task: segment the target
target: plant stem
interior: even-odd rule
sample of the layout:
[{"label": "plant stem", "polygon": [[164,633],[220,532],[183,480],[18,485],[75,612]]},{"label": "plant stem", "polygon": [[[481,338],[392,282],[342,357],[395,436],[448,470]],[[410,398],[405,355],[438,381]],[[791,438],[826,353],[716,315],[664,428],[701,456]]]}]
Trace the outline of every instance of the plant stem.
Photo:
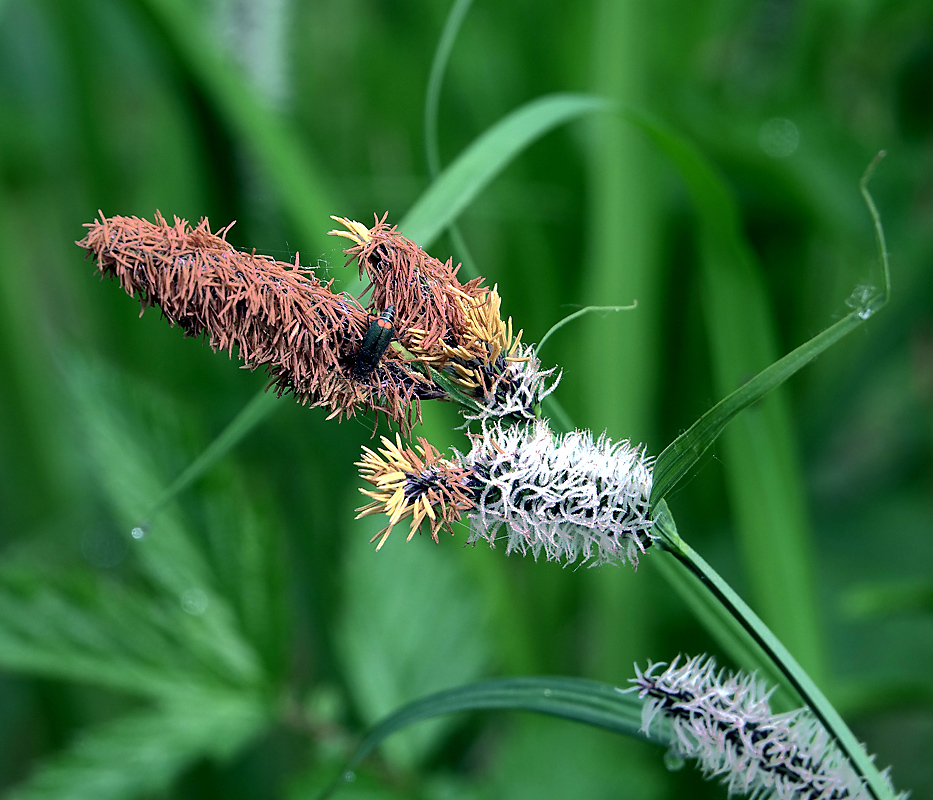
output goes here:
[{"label": "plant stem", "polygon": [[719,601],[753,639],[836,741],[840,749],[867,783],[867,787],[876,800],[894,800],[895,794],[840,715],[791,654],[755,613],[712,567],[680,537],[666,504],[662,499],[656,507],[656,529],[661,535],[662,546],[692,573]]}]

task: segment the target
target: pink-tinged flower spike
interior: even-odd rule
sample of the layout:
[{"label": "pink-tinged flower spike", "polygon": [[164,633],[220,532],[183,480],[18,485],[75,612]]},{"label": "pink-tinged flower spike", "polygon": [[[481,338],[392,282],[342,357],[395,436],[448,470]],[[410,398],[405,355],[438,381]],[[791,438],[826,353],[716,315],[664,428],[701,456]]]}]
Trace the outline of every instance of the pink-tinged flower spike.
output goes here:
[{"label": "pink-tinged flower spike", "polygon": [[647,508],[652,484],[652,468],[643,451],[626,441],[614,443],[604,435],[595,440],[589,431],[577,431],[555,437],[543,420],[528,425],[494,426],[473,437],[473,449],[461,460],[472,472],[476,507],[470,514],[471,526],[470,543],[485,539],[494,547],[497,533],[506,528],[506,554],[516,551],[567,563],[593,559],[593,564],[630,562],[635,566],[654,538]]},{"label": "pink-tinged flower spike", "polygon": [[[664,664],[649,665],[644,672],[637,667],[632,689],[645,701],[641,730],[649,734],[653,722],[659,717],[668,721],[674,731],[672,751],[685,758],[696,759],[705,777],[719,776],[730,794],[777,800],[869,800],[872,794],[813,714],[806,708],[783,714],[772,714],[768,701],[771,691],[756,677],[718,671],[712,657],[693,657],[681,665],[679,657],[658,675]],[[906,800],[906,793],[897,797]]]}]

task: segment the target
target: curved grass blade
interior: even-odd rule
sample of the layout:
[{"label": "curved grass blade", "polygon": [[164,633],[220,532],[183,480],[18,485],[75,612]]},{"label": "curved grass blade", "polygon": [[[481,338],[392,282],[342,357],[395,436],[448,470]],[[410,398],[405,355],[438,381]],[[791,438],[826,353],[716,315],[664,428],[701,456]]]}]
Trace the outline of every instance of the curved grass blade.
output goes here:
[{"label": "curved grass blade", "polygon": [[582,94],[555,94],[536,99],[515,110],[483,133],[458,156],[412,206],[399,225],[400,231],[426,249],[449,226],[477,195],[519,153],[534,141],[561,124],[591,113],[611,109],[611,104],[604,99]]},{"label": "curved grass blade", "polygon": [[[749,588],[749,601],[817,680],[826,672],[825,636],[820,628],[816,583],[812,567],[815,560],[812,529],[807,509],[804,481],[794,446],[795,438],[791,415],[785,392],[777,391],[757,402],[754,413],[745,414],[722,432],[723,475],[734,519],[733,529]],[[730,188],[700,150],[674,132],[658,130],[654,141],[675,164],[689,189],[695,216],[697,263],[703,322],[714,387],[719,397],[727,396],[761,370],[781,357],[774,307],[760,264],[740,225],[741,210]]]},{"label": "curved grass blade", "polygon": [[[662,452],[656,463],[651,501],[652,505],[665,496],[684,477],[732,419],[741,411],[784,382],[800,369],[874,314],[888,301],[890,294],[890,275],[883,230],[877,210],[867,189],[867,184],[882,154],[881,152],[868,167],[860,183],[860,189],[872,218],[877,241],[884,288],[860,287],[850,300],[854,310],[825,330],[763,370],[734,392],[719,402]],[[668,135],[655,123],[639,117],[639,124],[650,134],[665,135],[663,148],[676,162],[694,157],[685,144]],[[689,169],[697,170],[694,162]]]},{"label": "curved grass blade", "polygon": [[730,615],[747,633],[748,638],[780,671],[782,685],[792,690],[812,711],[832,736],[858,772],[866,779],[869,788],[876,800],[894,800],[894,795],[870,757],[836,710],[782,643],[755,613],[716,572],[713,568],[680,537],[666,504],[662,498],[655,507],[655,531],[660,534],[663,548],[669,552],[705,587],[706,591],[698,594],[710,594],[719,602],[707,604],[712,611],[718,605],[720,615]]},{"label": "curved grass blade", "polygon": [[443,79],[452,49],[463,22],[474,0],[455,0],[448,15],[431,65],[425,99],[424,118],[424,133],[426,156],[429,172],[433,179],[441,170],[438,143],[437,125],[439,101]]},{"label": "curved grass blade", "polygon": [[144,516],[139,526],[145,531],[155,514],[206,472],[240,442],[250,431],[271,414],[276,407],[277,396],[263,389],[254,396],[214,440],[178,476],[153,503]]},{"label": "curved grass blade", "polygon": [[654,481],[650,503],[653,505],[666,496],[697,462],[731,420],[741,411],[784,382],[804,366],[842,338],[862,322],[857,312],[853,312],[762,371],[752,379],[711,408],[686,431],[675,439],[658,457],[654,473]]},{"label": "curved grass blade", "polygon": [[[441,87],[451,51],[463,21],[474,0],[455,0],[448,15],[432,62],[425,99],[424,120],[424,131],[426,155],[429,174],[432,180],[436,179],[441,170],[438,140],[438,110]],[[450,227],[450,235],[455,251],[461,259],[461,274],[469,278],[478,277],[479,273],[458,225],[452,223]]]},{"label": "curved grass blade", "polygon": [[[409,725],[442,714],[476,710],[505,709],[527,711],[580,722],[648,741],[648,737],[641,730],[643,701],[633,694],[624,694],[615,687],[594,681],[576,678],[532,676],[480,682],[430,695],[406,706],[385,719],[370,731],[348,763],[344,779],[391,734]],[[670,740],[670,732],[664,724],[652,726],[652,741],[665,746]]]},{"label": "curved grass blade", "polygon": [[677,558],[669,558],[662,547],[650,563],[650,568],[658,570],[663,578],[680,599],[682,603],[735,665],[747,673],[755,673],[776,690],[771,697],[772,708],[777,712],[789,711],[801,705],[798,694],[787,683],[778,665],[763,654],[761,648],[740,621],[731,615],[704,583]]},{"label": "curved grass blade", "polygon": [[535,349],[538,354],[544,344],[555,332],[566,324],[588,313],[603,311],[615,312],[619,311],[632,310],[637,307],[637,301],[634,301],[632,305],[624,306],[587,306],[566,316],[553,325],[544,335],[537,344]]},{"label": "curved grass blade", "polygon": [[238,139],[242,141],[265,169],[291,222],[300,233],[307,246],[323,253],[334,249],[325,232],[333,207],[332,190],[325,186],[322,172],[292,129],[271,109],[262,104],[252,89],[220,52],[207,33],[210,29],[200,17],[194,5],[175,0],[135,0],[154,21],[182,63]]}]

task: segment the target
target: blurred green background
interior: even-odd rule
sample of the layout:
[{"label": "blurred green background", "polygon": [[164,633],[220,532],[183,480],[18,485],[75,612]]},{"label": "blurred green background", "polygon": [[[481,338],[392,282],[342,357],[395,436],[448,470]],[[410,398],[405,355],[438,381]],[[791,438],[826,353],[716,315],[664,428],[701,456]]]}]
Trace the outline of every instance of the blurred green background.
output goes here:
[{"label": "blurred green background", "polygon": [[[394,535],[379,554],[368,543],[380,520],[352,521],[360,483],[353,465],[373,428],[365,419],[337,424],[288,400],[256,399],[266,381],[139,309],[115,284],[99,282],[74,242],[95,214],[209,218],[215,229],[237,219],[229,238],[237,246],[315,267],[341,282],[351,277],[328,214],[398,222],[430,183],[423,120],[430,67],[450,7],[446,2],[338,0],[0,0],[0,787],[18,797],[310,797],[336,775],[357,736],[382,715],[430,691],[498,675],[563,674],[625,684],[637,663],[718,649],[646,556],[639,569],[566,569],[483,549]],[[856,183],[879,149],[888,151],[871,186],[887,229],[894,293],[890,306],[733,425],[691,480],[668,499],[681,533],[740,591],[799,658],[901,788],[933,796],[933,155],[933,7],[929,2],[601,0],[579,3],[475,0],[451,52],[437,110],[438,151],[443,165],[508,112],[546,93],[590,92],[654,114],[696,145],[719,170],[738,205],[749,270],[731,274],[697,248],[695,210],[677,172],[635,128],[613,114],[590,115],[548,134],[509,165],[457,222],[472,263],[503,295],[503,310],[536,342],[555,321],[587,304],[638,304],[638,310],[573,322],[550,339],[541,357],[565,370],[557,397],[577,424],[645,443],[654,455],[740,382],[840,317],[855,286],[879,281],[873,232]],[[667,771],[659,749],[557,720],[494,712],[423,724],[392,738],[341,797],[723,797],[692,770]],[[262,420],[195,484],[146,518],[164,488],[250,403]],[[464,444],[452,408],[426,407],[424,433],[439,447]],[[430,249],[461,261],[464,251],[445,236]]]}]

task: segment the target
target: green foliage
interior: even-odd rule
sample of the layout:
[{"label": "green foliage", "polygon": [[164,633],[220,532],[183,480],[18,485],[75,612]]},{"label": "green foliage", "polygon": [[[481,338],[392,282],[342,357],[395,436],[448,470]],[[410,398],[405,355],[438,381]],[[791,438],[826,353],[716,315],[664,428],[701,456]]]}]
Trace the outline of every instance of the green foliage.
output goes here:
[{"label": "green foliage", "polygon": [[49,759],[32,779],[12,792],[9,796],[21,800],[64,797],[75,798],[111,798],[134,797],[166,790],[176,775],[196,758],[205,756],[228,759],[270,722],[268,710],[251,698],[238,692],[192,692],[176,691],[172,700],[153,710],[130,714],[113,722],[100,725],[80,737],[71,748],[59,756]]},{"label": "green foliage", "polygon": [[[642,703],[630,694],[622,694],[612,686],[578,679],[529,677],[476,683],[425,697],[390,716],[373,729],[359,747],[350,763],[351,768],[359,763],[384,739],[396,731],[433,716],[477,709],[508,709],[528,711],[571,720],[641,738],[647,738],[640,729]],[[662,727],[657,737],[659,743],[668,744],[670,732]]]},{"label": "green foliage", "polygon": [[439,234],[466,209],[479,192],[510,162],[522,151],[538,138],[561,124],[596,111],[607,111],[611,106],[601,98],[578,95],[557,95],[537,99],[516,110],[481,135],[433,182],[428,190],[408,211],[400,224],[401,231],[427,249]]},{"label": "green foliage", "polygon": [[120,527],[85,550],[94,562],[116,564],[128,553],[134,569],[121,580],[74,567],[51,570],[28,548],[5,563],[0,574],[0,663],[5,669],[93,685],[141,697],[152,707],[100,724],[83,735],[65,752],[52,756],[14,797],[82,796],[104,798],[132,797],[168,786],[176,775],[200,757],[228,757],[265,729],[275,718],[273,701],[279,689],[284,642],[281,556],[273,519],[258,521],[254,504],[246,504],[244,494],[204,501],[205,534],[199,541],[174,505],[165,506],[143,528],[132,523],[166,479],[160,456],[169,462],[192,452],[185,446],[181,410],[149,387],[131,384],[72,353],[61,360],[65,395],[81,430],[84,465]]},{"label": "green foliage", "polygon": [[[449,5],[149,0],[0,1],[0,695],[0,785],[14,797],[306,797],[331,783],[371,723],[437,690],[454,692],[404,709],[402,722],[459,707],[532,707],[537,699],[510,688],[507,700],[464,685],[501,675],[557,674],[580,691],[564,716],[577,717],[609,685],[625,685],[634,660],[669,660],[680,652],[723,651],[733,663],[771,669],[752,638],[676,560],[649,551],[636,577],[619,570],[563,570],[474,549],[397,535],[377,554],[366,544],[374,526],[352,520],[358,482],[352,464],[372,430],[260,394],[264,383],[147,313],[142,319],[116,286],[99,284],[72,243],[95,213],[209,217],[216,228],[237,218],[231,242],[325,270],[345,288],[355,285],[337,240],[325,238],[331,213],[367,221],[383,213],[439,256],[465,260],[463,244],[529,342],[584,305],[639,305],[627,314],[593,314],[556,332],[543,353],[565,370],[557,398],[569,421],[644,441],[658,458],[656,489],[715,582],[745,598],[904,789],[933,794],[926,754],[933,745],[933,632],[929,606],[931,414],[930,58],[933,11],[921,0],[898,4],[458,3],[432,72],[430,54],[441,40]],[[446,716],[391,737],[337,796],[603,796],[623,785],[632,797],[722,797],[721,787],[663,768],[660,750],[567,723],[493,713]],[[880,285],[871,226],[858,193],[858,178],[880,148],[889,151],[871,186],[886,223],[894,287],[889,309],[864,323],[845,301],[857,285]],[[438,447],[457,444],[449,409],[426,406],[423,434]],[[751,407],[714,441],[741,408],[794,375],[778,396]]]},{"label": "green foliage", "polygon": [[[490,660],[492,645],[477,584],[466,572],[462,562],[452,561],[426,547],[407,546],[402,538],[390,541],[377,555],[367,540],[382,526],[372,517],[353,526],[360,535],[349,547],[341,583],[345,595],[336,645],[346,669],[345,676],[363,716],[370,725],[407,703],[430,693],[479,679]],[[393,760],[411,767],[439,744],[438,723],[409,731],[407,740],[391,740]],[[403,580],[406,592],[395,591],[395,585]]]}]

